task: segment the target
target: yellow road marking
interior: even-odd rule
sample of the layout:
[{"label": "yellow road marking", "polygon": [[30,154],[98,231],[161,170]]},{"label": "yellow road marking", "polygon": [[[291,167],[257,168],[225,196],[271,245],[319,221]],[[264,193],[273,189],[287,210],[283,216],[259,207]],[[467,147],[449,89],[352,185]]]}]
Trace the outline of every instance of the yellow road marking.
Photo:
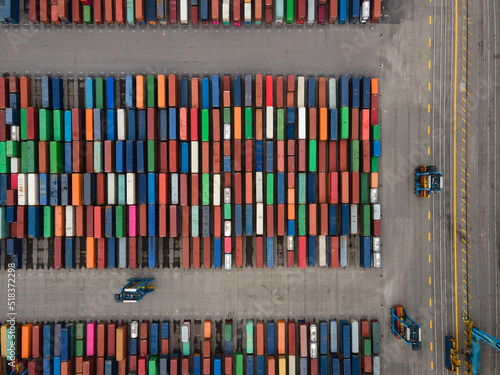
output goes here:
[{"label": "yellow road marking", "polygon": [[432,307],[432,298],[430,298],[429,301],[429,306]]},{"label": "yellow road marking", "polygon": [[428,211],[428,218],[430,221],[431,217],[431,213],[432,212]]},{"label": "yellow road marking", "polygon": [[429,264],[431,261],[431,254],[429,254]]},{"label": "yellow road marking", "polygon": [[431,361],[431,370],[433,370],[433,361]]},{"label": "yellow road marking", "polygon": [[428,105],[428,111],[430,114],[431,111],[431,107],[429,103]]},{"label": "yellow road marking", "polygon": [[429,24],[432,24],[432,16],[429,16]]},{"label": "yellow road marking", "polygon": [[430,329],[432,329],[432,319],[430,322]]},{"label": "yellow road marking", "polygon": [[428,86],[428,90],[431,91],[431,84],[429,81]]},{"label": "yellow road marking", "polygon": [[428,153],[430,156],[430,146],[428,146]]},{"label": "yellow road marking", "polygon": [[431,240],[431,235],[432,234],[428,233],[428,237],[429,243]]},{"label": "yellow road marking", "polygon": [[428,126],[428,136],[430,133],[430,126]]},{"label": "yellow road marking", "polygon": [[431,43],[432,45],[431,40],[433,39],[429,38],[429,47],[431,47]]},{"label": "yellow road marking", "polygon": [[431,277],[429,277],[429,285],[431,285],[432,284],[431,279]]},{"label": "yellow road marking", "polygon": [[433,351],[433,344],[431,341],[430,346],[430,350]]},{"label": "yellow road marking", "polygon": [[429,60],[429,69],[431,69],[431,60]]}]

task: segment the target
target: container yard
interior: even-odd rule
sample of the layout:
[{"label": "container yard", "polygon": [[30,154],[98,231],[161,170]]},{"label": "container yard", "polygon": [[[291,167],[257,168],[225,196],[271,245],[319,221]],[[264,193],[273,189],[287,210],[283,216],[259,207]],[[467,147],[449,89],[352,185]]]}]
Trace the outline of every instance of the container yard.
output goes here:
[{"label": "container yard", "polygon": [[63,25],[67,24],[104,25],[152,26],[183,25],[213,25],[231,26],[270,25],[313,24],[378,23],[381,17],[382,0],[359,1],[337,0],[275,0],[256,1],[246,0],[190,0],[148,0],[144,1],[134,0],[90,0],[28,0],[24,2],[19,0],[6,0],[0,7],[0,23],[5,24],[31,23],[37,25]]},{"label": "container yard", "polygon": [[[351,318],[351,325],[345,320],[332,319],[306,323],[302,320],[278,320],[278,326],[271,320],[256,320],[250,319],[238,321],[220,320],[127,321],[88,321],[32,323],[1,326],[0,343],[2,348],[16,346],[14,359],[10,359],[20,372],[43,374],[125,374],[129,373],[146,374],[241,374],[245,373],[326,374],[379,374],[375,367],[380,360],[378,321],[364,319],[366,330],[358,331],[357,320]],[[4,354],[2,358],[2,373],[10,371]],[[363,342],[361,351],[354,343]]]},{"label": "container yard", "polygon": [[293,76],[250,75],[190,77],[170,75],[67,79],[55,77],[12,77],[0,79],[0,196],[0,227],[8,261],[20,268],[33,268],[32,251],[40,241],[48,240],[48,268],[170,268],[190,268],[275,267],[273,266],[347,268],[350,248],[355,250],[361,268],[381,267],[381,209],[378,201],[380,142],[380,127],[371,113],[377,112],[378,79],[344,75],[338,78]]}]

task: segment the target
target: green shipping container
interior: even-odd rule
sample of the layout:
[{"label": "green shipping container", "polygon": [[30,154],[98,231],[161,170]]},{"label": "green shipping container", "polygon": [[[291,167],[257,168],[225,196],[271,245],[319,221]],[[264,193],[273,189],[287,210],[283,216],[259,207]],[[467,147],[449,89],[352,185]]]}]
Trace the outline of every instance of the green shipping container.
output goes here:
[{"label": "green shipping container", "polygon": [[309,143],[309,171],[311,172],[315,172],[317,168],[317,141],[315,140],[310,140]]},{"label": "green shipping container", "polygon": [[246,346],[247,350],[247,354],[253,354],[253,320],[247,320],[246,325],[246,340],[247,344]]},{"label": "green shipping container", "polygon": [[148,374],[149,375],[157,375],[158,373],[158,356],[154,355],[149,359]]},{"label": "green shipping container", "polygon": [[349,107],[341,107],[340,112],[340,139],[348,139],[349,137]]},{"label": "green shipping container", "polygon": [[360,176],[360,203],[363,204],[369,204],[369,173],[361,173]]},{"label": "green shipping container", "polygon": [[125,205],[126,203],[126,176],[123,174],[118,174],[117,182],[118,190],[118,205]]},{"label": "green shipping container", "polygon": [[93,160],[94,168],[94,173],[103,173],[103,157],[102,142],[100,141],[95,141],[94,144],[94,156]]},{"label": "green shipping container", "polygon": [[224,203],[224,220],[230,220],[231,218],[231,204],[229,203]]},{"label": "green shipping container", "polygon": [[76,338],[77,340],[81,340],[85,339],[86,335],[86,322],[82,321],[80,321],[76,323]]},{"label": "green shipping container", "polygon": [[135,25],[134,3],[134,0],[126,0],[126,15],[127,23],[130,25]]},{"label": "green shipping container", "polygon": [[372,125],[371,128],[371,134],[372,140],[380,140],[380,135],[381,137],[380,130],[380,125]]},{"label": "green shipping container", "polygon": [[284,110],[283,108],[279,108],[278,110],[277,108],[277,141],[284,140]]},{"label": "green shipping container", "polygon": [[243,354],[240,352],[239,351],[236,355],[236,375],[243,375]]},{"label": "green shipping container", "polygon": [[93,23],[92,18],[92,7],[89,5],[83,5],[83,19],[84,23],[88,24],[92,24]]},{"label": "green shipping container", "polygon": [[52,139],[52,131],[53,127],[52,120],[52,111],[45,109],[40,109],[39,112],[39,140],[42,141],[51,141]]},{"label": "green shipping container", "polygon": [[298,228],[299,236],[305,236],[306,234],[306,206],[304,205],[299,205],[298,208]]},{"label": "green shipping container", "polygon": [[105,100],[104,79],[101,77],[95,79],[95,83],[96,101],[96,108],[103,109],[104,111],[105,107]]},{"label": "green shipping container", "polygon": [[371,356],[372,354],[371,342],[370,338],[363,338],[363,355],[366,356]]},{"label": "green shipping container", "polygon": [[71,356],[75,356],[76,340],[76,328],[74,323],[70,323],[66,324],[66,328],[68,328],[69,332],[71,346],[70,344],[70,350]]},{"label": "green shipping container", "polygon": [[38,161],[37,148],[36,141],[28,141],[26,142],[27,162],[27,172],[30,173],[38,173]]},{"label": "green shipping container", "polygon": [[0,173],[10,173],[10,159],[7,158],[6,153],[6,142],[0,142]]},{"label": "green shipping container", "polygon": [[378,321],[372,321],[371,325],[372,327],[372,350],[373,354],[379,354],[380,352],[380,326]]},{"label": "green shipping container", "polygon": [[152,108],[156,107],[156,99],[155,80],[155,76],[153,75],[148,75],[147,78],[147,107]]},{"label": "green shipping container", "polygon": [[202,127],[201,131],[202,141],[209,141],[209,127],[210,123],[209,118],[209,110],[207,109],[202,109]]},{"label": "green shipping container", "polygon": [[305,204],[306,202],[306,177],[305,173],[299,173],[298,178],[298,204]]},{"label": "green shipping container", "polygon": [[84,355],[84,348],[85,344],[84,340],[77,340],[76,343],[76,356],[79,357],[83,357]]},{"label": "green shipping container", "polygon": [[18,157],[18,148],[19,142],[15,141],[11,141],[9,140],[7,141],[6,142],[6,156],[9,157]]},{"label": "green shipping container", "polygon": [[20,133],[20,139],[23,140],[27,140],[27,109],[25,108],[21,108],[20,113],[20,128],[21,126]]},{"label": "green shipping container", "polygon": [[[6,347],[9,348],[14,348],[15,356],[18,357],[19,355],[20,340],[18,340],[18,336],[20,332],[20,327],[17,325],[16,325],[8,327],[10,328],[8,332],[8,334],[6,338]],[[10,352],[7,354],[11,354]]]},{"label": "green shipping container", "polygon": [[246,107],[245,110],[245,138],[248,139],[252,139],[252,108],[250,107]]},{"label": "green shipping container", "polygon": [[199,237],[199,206],[192,206],[191,209],[191,236],[194,237]]},{"label": "green shipping container", "polygon": [[53,237],[54,235],[54,207],[52,206],[43,206],[43,237],[47,238],[49,237]]},{"label": "green shipping container", "polygon": [[182,345],[183,356],[189,356],[190,354],[190,347],[189,342],[183,342]]},{"label": "green shipping container", "polygon": [[[62,171],[64,164],[63,147],[63,143],[59,142],[52,141],[51,143],[50,141],[50,173],[62,173]],[[95,151],[95,146],[94,148],[94,153]],[[94,164],[95,166],[95,161]]]},{"label": "green shipping container", "polygon": [[59,110],[54,110],[53,113],[53,140],[56,141],[64,141],[64,118],[63,111]]},{"label": "green shipping container", "polygon": [[272,205],[273,204],[274,196],[274,174],[270,173],[268,173],[267,176],[267,191],[266,189],[267,197],[266,202],[268,205]]},{"label": "green shipping container", "polygon": [[155,172],[156,168],[156,142],[153,140],[147,140],[147,168],[148,172]]},{"label": "green shipping container", "polygon": [[202,204],[208,206],[210,203],[210,175],[206,173],[202,175]]},{"label": "green shipping container", "polygon": [[21,142],[21,172],[24,173],[28,173],[28,147],[27,142]]},{"label": "green shipping container", "polygon": [[226,322],[225,324],[225,328],[224,332],[225,336],[225,341],[231,341],[232,339],[232,323],[230,322]]},{"label": "green shipping container", "polygon": [[223,112],[223,123],[226,124],[231,124],[231,108],[229,107],[224,107]]},{"label": "green shipping container", "polygon": [[355,172],[359,172],[360,165],[359,161],[360,153],[359,144],[359,140],[351,140],[350,151],[350,171]]},{"label": "green shipping container", "polygon": [[371,228],[371,206],[368,204],[362,204],[361,207],[361,234],[364,236],[370,236]]},{"label": "green shipping container", "polygon": [[116,232],[116,237],[121,238],[121,237],[125,237],[125,207],[123,206],[116,206],[115,208]]},{"label": "green shipping container", "polygon": [[375,156],[371,157],[371,172],[379,172],[379,167],[378,162],[379,158]]}]

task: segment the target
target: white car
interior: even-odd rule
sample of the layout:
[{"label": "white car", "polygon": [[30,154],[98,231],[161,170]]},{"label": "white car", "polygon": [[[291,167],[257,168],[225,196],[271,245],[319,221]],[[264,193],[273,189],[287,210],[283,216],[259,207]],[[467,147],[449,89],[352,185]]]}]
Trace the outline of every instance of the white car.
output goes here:
[{"label": "white car", "polygon": [[138,337],[138,329],[139,325],[138,321],[132,321],[130,327],[130,334],[132,339],[134,339]]}]

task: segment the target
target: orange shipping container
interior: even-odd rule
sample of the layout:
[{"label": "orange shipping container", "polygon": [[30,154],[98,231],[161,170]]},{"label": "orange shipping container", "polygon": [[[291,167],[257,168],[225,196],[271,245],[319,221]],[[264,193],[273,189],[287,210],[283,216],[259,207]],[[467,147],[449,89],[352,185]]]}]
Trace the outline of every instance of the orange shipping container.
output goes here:
[{"label": "orange shipping container", "polygon": [[20,100],[21,108],[25,108],[30,107],[31,97],[31,79],[28,77],[21,77],[20,82],[20,92],[21,96]]},{"label": "orange shipping container", "polygon": [[108,24],[110,24],[114,23],[113,12],[113,0],[105,0],[105,19]]},{"label": "orange shipping container", "polygon": [[21,357],[24,359],[28,359],[31,357],[32,341],[32,324],[26,324],[22,326],[21,335]]},{"label": "orange shipping container", "polygon": [[55,218],[54,233],[56,237],[60,237],[65,236],[65,207],[63,206],[55,206]]},{"label": "orange shipping container", "polygon": [[274,356],[270,355],[268,357],[268,375],[275,375],[275,368],[276,366]]},{"label": "orange shipping container", "polygon": [[257,355],[264,355],[264,328],[263,323],[264,322],[260,321],[258,322],[257,323]]},{"label": "orange shipping container", "polygon": [[370,181],[370,187],[373,188],[377,188],[378,186],[378,172],[371,172]]},{"label": "orange shipping container", "polygon": [[116,360],[120,362],[121,361],[125,359],[126,359],[127,353],[127,337],[128,329],[127,325],[121,325],[117,328],[116,333]]},{"label": "orange shipping container", "polygon": [[262,108],[263,102],[263,78],[262,74],[256,74],[255,79],[256,83],[255,88],[256,86],[255,95],[256,95],[255,104],[257,108]]},{"label": "orange shipping container", "polygon": [[87,260],[86,264],[86,268],[96,268],[96,253],[95,238],[93,237],[87,237],[86,246],[87,244],[86,250]]},{"label": "orange shipping container", "polygon": [[317,235],[317,205],[315,204],[309,204],[309,234],[312,235]]},{"label": "orange shipping container", "polygon": [[74,368],[75,370],[74,359],[76,357],[72,357],[66,362],[61,362],[61,375],[74,375]]},{"label": "orange shipping container", "polygon": [[204,338],[206,339],[211,338],[211,320],[205,320],[204,325]]},{"label": "orange shipping container", "polygon": [[[145,107],[145,79],[143,75],[137,75],[136,78],[136,104],[137,108],[142,109],[146,108]],[[142,3],[143,2],[140,1],[136,2],[136,8],[138,3]]]},{"label": "orange shipping container", "polygon": [[279,320],[278,323],[278,354],[285,354],[286,338],[285,320]]},{"label": "orange shipping container", "polygon": [[68,21],[68,2],[66,1],[58,1],[58,16],[61,20]]},{"label": "orange shipping container", "polygon": [[89,108],[88,107],[85,111],[85,119],[86,123],[85,132],[85,138],[88,142],[93,140],[93,109]]},{"label": "orange shipping container", "polygon": [[349,172],[341,172],[341,203],[344,204],[348,204],[349,202]]},{"label": "orange shipping container", "polygon": [[74,206],[78,206],[82,205],[82,175],[77,173],[73,173],[72,176],[72,203]]},{"label": "orange shipping container", "polygon": [[378,95],[378,79],[376,78],[372,78],[371,81],[371,94],[374,95]]},{"label": "orange shipping container", "polygon": [[122,25],[126,24],[125,23],[124,10],[124,0],[115,0],[115,16],[117,24]]},{"label": "orange shipping container", "polygon": [[[328,112],[326,107],[321,107],[319,110],[319,141],[323,141],[327,140],[328,136]],[[320,155],[320,157],[324,157],[324,155]]]},{"label": "orange shipping container", "polygon": [[241,139],[241,107],[234,107],[234,139]]},{"label": "orange shipping container", "polygon": [[72,13],[73,23],[78,24],[82,24],[82,5],[80,1],[78,0],[72,0]]},{"label": "orange shipping container", "polygon": [[158,75],[157,80],[158,100],[157,98],[159,108],[165,108],[167,107],[166,98],[166,76],[164,75]]},{"label": "orange shipping container", "polygon": [[191,81],[191,108],[195,108],[195,109],[199,108],[199,79],[197,78],[192,78]]},{"label": "orange shipping container", "polygon": [[137,22],[142,23],[144,22],[144,12],[145,14],[144,6],[145,2],[141,1],[135,1],[135,18]]},{"label": "orange shipping container", "polygon": [[169,107],[177,107],[177,89],[178,83],[177,76],[174,74],[169,74],[168,79],[168,97]]}]

